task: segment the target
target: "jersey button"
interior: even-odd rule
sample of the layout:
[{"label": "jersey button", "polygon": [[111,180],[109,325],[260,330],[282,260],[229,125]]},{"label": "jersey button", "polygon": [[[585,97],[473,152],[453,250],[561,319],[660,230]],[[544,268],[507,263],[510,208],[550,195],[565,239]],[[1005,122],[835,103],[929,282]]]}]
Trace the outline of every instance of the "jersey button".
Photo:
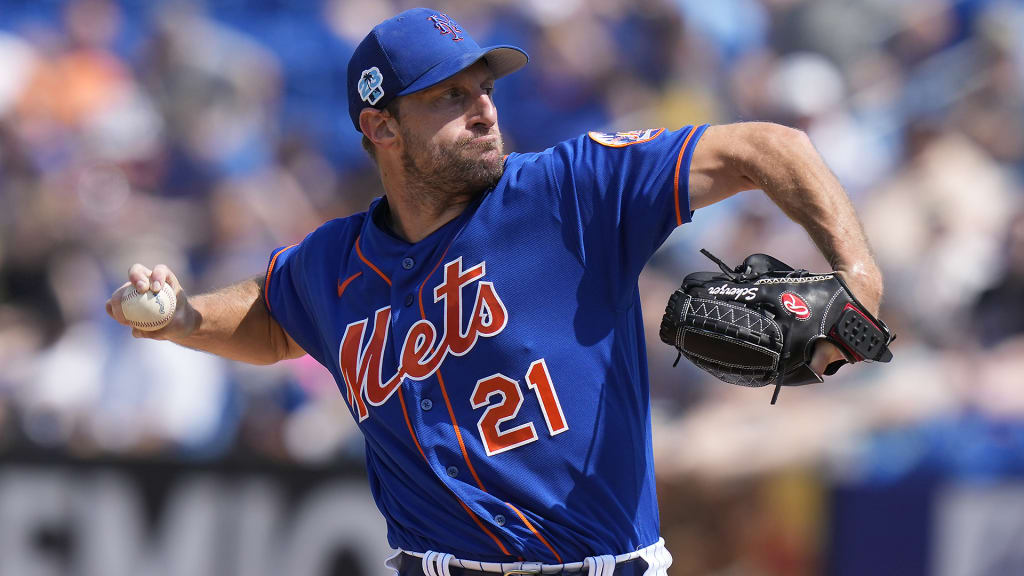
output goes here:
[{"label": "jersey button", "polygon": [[428,411],[432,409],[432,401],[429,399],[423,399],[420,404],[422,409],[425,411]]},{"label": "jersey button", "polygon": [[413,294],[408,294],[405,298],[404,303],[406,307],[408,307],[412,305],[414,301],[414,297]]},{"label": "jersey button", "polygon": [[453,466],[449,466],[446,470],[447,475],[452,478],[454,478],[458,476],[459,471],[457,467]]},{"label": "jersey button", "polygon": [[412,258],[408,257],[407,257],[402,260],[402,266],[405,270],[409,270],[413,268],[415,264],[415,262]]},{"label": "jersey button", "polygon": [[506,518],[503,515],[499,514],[494,516],[494,522],[499,526],[504,526],[506,522]]}]

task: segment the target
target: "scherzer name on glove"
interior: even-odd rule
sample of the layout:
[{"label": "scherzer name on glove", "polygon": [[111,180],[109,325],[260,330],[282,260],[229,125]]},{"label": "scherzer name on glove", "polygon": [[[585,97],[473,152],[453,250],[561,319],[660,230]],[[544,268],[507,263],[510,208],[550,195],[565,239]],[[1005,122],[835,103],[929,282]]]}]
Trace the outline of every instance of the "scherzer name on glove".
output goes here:
[{"label": "scherzer name on glove", "polygon": [[758,387],[775,384],[772,403],[776,402],[781,387],[822,382],[822,378],[810,369],[810,363],[816,343],[820,340],[832,341],[842,352],[846,359],[831,363],[823,373],[831,376],[846,362],[872,361],[889,362],[893,358],[888,346],[894,338],[885,324],[867,311],[857,300],[839,275],[832,273],[818,274],[797,270],[768,255],[754,253],[733,269],[704,249],[700,251],[720,266],[721,272],[695,272],[686,276],[681,286],[670,298],[660,327],[660,338],[696,365],[723,381],[741,386]]}]

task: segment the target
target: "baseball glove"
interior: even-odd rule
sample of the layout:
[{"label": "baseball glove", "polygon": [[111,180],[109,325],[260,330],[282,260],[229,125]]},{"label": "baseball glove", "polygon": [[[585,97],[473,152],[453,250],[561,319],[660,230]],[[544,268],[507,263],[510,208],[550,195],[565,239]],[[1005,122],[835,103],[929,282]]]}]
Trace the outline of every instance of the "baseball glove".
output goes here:
[{"label": "baseball glove", "polygon": [[660,338],[699,367],[726,382],[751,388],[775,384],[772,403],[776,402],[781,387],[822,382],[822,378],[809,367],[816,342],[823,339],[833,343],[843,352],[846,359],[831,363],[823,373],[832,376],[845,362],[872,361],[889,362],[893,357],[888,347],[893,338],[887,326],[867,311],[852,294],[841,277],[834,273],[816,274],[793,268],[766,254],[753,254],[733,270],[705,249],[700,251],[721,267],[721,272],[695,272],[686,276],[680,288],[671,295],[660,327]]}]

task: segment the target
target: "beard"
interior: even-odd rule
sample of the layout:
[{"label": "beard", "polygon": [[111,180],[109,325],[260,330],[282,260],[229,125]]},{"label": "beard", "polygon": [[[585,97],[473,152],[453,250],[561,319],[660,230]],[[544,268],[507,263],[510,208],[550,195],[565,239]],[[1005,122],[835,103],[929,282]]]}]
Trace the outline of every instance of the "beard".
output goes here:
[{"label": "beard", "polygon": [[402,152],[402,162],[409,186],[418,189],[422,200],[435,205],[442,205],[454,199],[469,199],[496,185],[502,176],[504,168],[503,143],[499,134],[497,140],[492,142],[474,142],[471,136],[443,145],[432,145],[404,131],[403,140],[407,143]]}]

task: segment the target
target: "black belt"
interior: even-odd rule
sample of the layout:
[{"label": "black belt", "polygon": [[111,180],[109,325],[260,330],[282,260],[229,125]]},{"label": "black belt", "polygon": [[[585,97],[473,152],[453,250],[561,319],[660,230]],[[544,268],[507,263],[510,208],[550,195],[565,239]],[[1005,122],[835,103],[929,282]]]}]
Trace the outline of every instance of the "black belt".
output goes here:
[{"label": "black belt", "polygon": [[[613,576],[643,576],[649,566],[643,558],[638,557],[616,564]],[[422,567],[422,558],[404,552],[398,556],[400,560],[398,571],[400,576],[425,576]],[[503,576],[509,572],[501,573],[497,572],[473,570],[450,565],[449,570],[451,576]],[[566,570],[556,573],[557,576],[589,576],[581,567],[580,569]],[[540,572],[532,572],[527,570],[509,571],[516,575],[525,575],[540,574]]]}]

